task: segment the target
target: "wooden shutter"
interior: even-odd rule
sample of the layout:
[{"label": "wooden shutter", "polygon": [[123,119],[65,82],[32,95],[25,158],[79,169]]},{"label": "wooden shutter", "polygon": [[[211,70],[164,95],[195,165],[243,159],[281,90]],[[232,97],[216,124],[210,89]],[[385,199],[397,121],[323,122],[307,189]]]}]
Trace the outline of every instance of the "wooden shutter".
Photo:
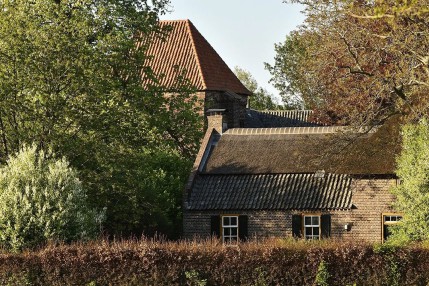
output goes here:
[{"label": "wooden shutter", "polygon": [[302,216],[300,215],[292,215],[292,233],[294,237],[300,238],[302,235]]},{"label": "wooden shutter", "polygon": [[240,214],[238,223],[239,227],[238,226],[239,239],[242,241],[246,241],[248,237],[248,216],[244,215],[241,215]]},{"label": "wooden shutter", "polygon": [[321,215],[321,232],[322,238],[329,238],[331,235],[331,215],[329,214],[325,214]]},{"label": "wooden shutter", "polygon": [[211,230],[210,234],[215,237],[220,237],[220,219],[221,219],[219,215],[215,215],[217,216],[211,216]]}]

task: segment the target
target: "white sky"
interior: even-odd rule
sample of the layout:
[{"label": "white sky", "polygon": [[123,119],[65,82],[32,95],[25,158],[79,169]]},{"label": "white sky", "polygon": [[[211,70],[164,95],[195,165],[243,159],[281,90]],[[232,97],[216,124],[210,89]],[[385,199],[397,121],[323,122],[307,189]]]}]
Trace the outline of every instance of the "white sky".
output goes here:
[{"label": "white sky", "polygon": [[274,47],[275,43],[283,42],[287,34],[303,22],[304,16],[300,12],[303,8],[296,4],[286,4],[279,0],[175,0],[171,0],[171,13],[160,17],[165,20],[189,19],[212,46],[232,70],[236,65],[250,72],[257,81],[259,85],[275,95],[279,92],[268,82],[271,77],[264,67],[264,62],[273,63],[275,54]]}]

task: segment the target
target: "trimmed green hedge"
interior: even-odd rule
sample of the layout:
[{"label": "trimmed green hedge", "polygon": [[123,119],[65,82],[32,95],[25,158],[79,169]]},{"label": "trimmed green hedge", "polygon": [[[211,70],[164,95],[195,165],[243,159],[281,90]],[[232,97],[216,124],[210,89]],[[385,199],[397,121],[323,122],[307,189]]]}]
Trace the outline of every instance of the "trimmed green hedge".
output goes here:
[{"label": "trimmed green hedge", "polygon": [[[318,268],[328,272],[318,277],[328,277],[327,285],[426,285],[429,281],[429,249],[422,247],[409,247],[376,251],[372,245],[331,242],[325,243],[283,242],[248,243],[235,247],[226,247],[216,242],[192,243],[166,243],[143,240],[137,241],[109,242],[105,241],[48,247],[37,251],[18,254],[0,254],[0,285],[222,285],[314,285]],[[319,266],[323,260],[323,268]]]}]

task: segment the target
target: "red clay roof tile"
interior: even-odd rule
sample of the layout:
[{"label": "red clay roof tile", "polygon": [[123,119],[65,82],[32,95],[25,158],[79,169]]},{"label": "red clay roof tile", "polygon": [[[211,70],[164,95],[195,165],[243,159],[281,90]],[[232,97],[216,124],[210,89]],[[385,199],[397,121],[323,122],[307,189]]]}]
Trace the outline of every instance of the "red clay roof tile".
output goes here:
[{"label": "red clay roof tile", "polygon": [[239,80],[213,48],[189,20],[177,20],[173,21],[160,21],[160,26],[171,26],[171,30],[168,34],[165,39],[157,37],[153,41],[149,47],[147,54],[154,57],[146,62],[157,75],[164,75],[160,83],[168,87],[173,86],[177,73],[177,68],[186,70],[186,77],[190,80],[191,84],[199,90],[231,91],[243,95],[251,95],[249,91]]}]

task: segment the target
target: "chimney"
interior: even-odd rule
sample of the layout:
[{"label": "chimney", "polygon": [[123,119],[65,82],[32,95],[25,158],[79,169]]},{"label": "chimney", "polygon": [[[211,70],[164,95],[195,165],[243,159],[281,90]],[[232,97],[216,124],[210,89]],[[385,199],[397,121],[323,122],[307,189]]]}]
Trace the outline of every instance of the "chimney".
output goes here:
[{"label": "chimney", "polygon": [[208,123],[208,130],[210,130],[214,129],[220,134],[222,134],[227,128],[227,124],[228,123],[224,122],[225,118],[224,113],[225,113],[225,109],[210,109],[206,111],[206,112]]}]

